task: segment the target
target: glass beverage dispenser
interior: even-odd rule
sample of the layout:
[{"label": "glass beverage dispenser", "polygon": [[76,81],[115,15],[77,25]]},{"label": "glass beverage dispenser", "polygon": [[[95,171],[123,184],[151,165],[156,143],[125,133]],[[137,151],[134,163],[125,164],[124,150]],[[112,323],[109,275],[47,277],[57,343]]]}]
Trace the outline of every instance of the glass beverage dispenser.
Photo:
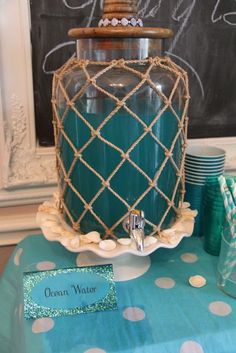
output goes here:
[{"label": "glass beverage dispenser", "polygon": [[82,234],[95,230],[99,232],[104,239],[127,237],[127,232],[135,240],[138,250],[142,251],[144,235],[153,235],[170,226],[178,215],[179,204],[183,202],[184,190],[184,161],[186,145],[187,121],[187,112],[189,98],[187,73],[164,55],[165,40],[173,35],[169,29],[143,27],[142,19],[138,19],[136,1],[130,0],[105,0],[103,16],[97,28],[71,29],[69,34],[72,38],[76,38],[77,54],[55,73],[53,85],[53,96],[54,126],[60,199],[60,209],[67,223]]}]

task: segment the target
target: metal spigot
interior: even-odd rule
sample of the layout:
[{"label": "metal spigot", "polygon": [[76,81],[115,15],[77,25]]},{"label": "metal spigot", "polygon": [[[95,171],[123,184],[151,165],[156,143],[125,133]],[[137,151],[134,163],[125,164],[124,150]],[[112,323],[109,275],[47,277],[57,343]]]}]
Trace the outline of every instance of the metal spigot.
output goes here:
[{"label": "metal spigot", "polygon": [[124,221],[123,225],[126,231],[129,232],[130,237],[134,240],[138,251],[142,252],[144,249],[144,236],[145,238],[144,227],[145,223],[144,212],[141,210],[133,210],[132,212],[131,210],[129,217]]}]

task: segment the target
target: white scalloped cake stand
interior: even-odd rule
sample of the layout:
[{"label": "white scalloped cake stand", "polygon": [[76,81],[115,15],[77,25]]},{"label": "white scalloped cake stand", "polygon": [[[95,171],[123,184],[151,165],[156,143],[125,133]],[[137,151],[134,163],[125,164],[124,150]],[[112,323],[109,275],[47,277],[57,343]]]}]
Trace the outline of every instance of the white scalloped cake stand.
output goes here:
[{"label": "white scalloped cake stand", "polygon": [[173,248],[177,246],[184,237],[188,237],[192,235],[194,224],[194,219],[198,212],[189,209],[189,204],[185,203],[179,208],[180,214],[176,221],[171,228],[162,231],[158,236],[154,237],[147,236],[145,240],[143,253],[137,250],[134,241],[130,240],[127,234],[126,242],[130,243],[127,245],[120,244],[119,241],[103,241],[100,237],[99,233],[93,232],[83,235],[75,232],[71,227],[67,225],[57,208],[57,200],[56,197],[52,202],[46,201],[40,206],[37,215],[37,221],[46,239],[50,241],[58,241],[67,249],[72,252],[82,252],[89,251],[103,258],[113,258],[125,254],[131,254],[142,257],[150,254],[160,248]]},{"label": "white scalloped cake stand", "polygon": [[171,228],[162,231],[158,236],[154,237],[146,236],[145,239],[143,252],[138,251],[134,242],[127,236],[125,241],[129,245],[120,244],[119,241],[102,240],[98,232],[91,232],[83,235],[76,232],[69,226],[66,223],[58,210],[58,200],[57,195],[54,195],[54,200],[50,202],[46,201],[40,206],[37,215],[37,222],[41,229],[46,239],[50,241],[58,241],[68,250],[75,253],[79,253],[76,262],[77,266],[88,266],[112,263],[114,272],[115,281],[123,281],[136,278],[144,274],[150,266],[150,259],[148,255],[160,248],[175,248],[183,238],[191,236],[194,228],[194,219],[197,215],[197,211],[189,210],[189,203],[183,203],[179,210],[179,216]]}]

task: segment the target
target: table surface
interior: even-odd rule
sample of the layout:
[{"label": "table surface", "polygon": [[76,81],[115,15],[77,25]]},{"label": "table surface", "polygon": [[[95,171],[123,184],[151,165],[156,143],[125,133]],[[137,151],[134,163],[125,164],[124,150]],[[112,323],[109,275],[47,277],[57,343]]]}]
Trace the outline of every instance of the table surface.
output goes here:
[{"label": "table surface", "polygon": [[[51,243],[45,240],[42,235],[28,237],[18,245],[8,262],[0,283],[0,353],[109,353],[113,352],[140,353],[236,353],[236,300],[226,295],[216,287],[216,267],[218,258],[208,254],[203,250],[201,238],[185,238],[176,249],[169,250],[161,248],[146,259],[146,268],[141,276],[134,279],[121,281],[116,283],[118,303],[118,310],[85,314],[67,317],[47,318],[32,320],[25,320],[23,316],[23,303],[22,276],[23,272],[56,268],[75,267],[79,262],[80,254],[71,253],[58,243]],[[197,274],[203,275],[207,280],[207,285],[201,288],[193,288],[188,283],[189,277]],[[129,276],[129,269],[123,269],[124,278]]]}]

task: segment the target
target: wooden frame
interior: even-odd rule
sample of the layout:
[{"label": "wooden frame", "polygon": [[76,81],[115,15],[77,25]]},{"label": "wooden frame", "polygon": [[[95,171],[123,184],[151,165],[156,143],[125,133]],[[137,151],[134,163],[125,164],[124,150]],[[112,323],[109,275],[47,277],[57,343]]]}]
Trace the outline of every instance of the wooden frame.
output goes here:
[{"label": "wooden frame", "polygon": [[0,99],[0,134],[1,138],[0,143],[0,149],[1,153],[0,158],[1,165],[0,190],[0,206],[7,206],[25,203],[34,203],[44,199],[50,195],[52,191],[52,186],[56,185],[56,174],[52,166],[55,160],[53,147],[46,149],[38,147],[36,139],[34,115],[33,90],[30,35],[30,20],[28,2],[25,0],[10,0],[0,4],[1,27],[0,30],[0,75],[1,79],[0,86],[0,90],[1,94]]}]

